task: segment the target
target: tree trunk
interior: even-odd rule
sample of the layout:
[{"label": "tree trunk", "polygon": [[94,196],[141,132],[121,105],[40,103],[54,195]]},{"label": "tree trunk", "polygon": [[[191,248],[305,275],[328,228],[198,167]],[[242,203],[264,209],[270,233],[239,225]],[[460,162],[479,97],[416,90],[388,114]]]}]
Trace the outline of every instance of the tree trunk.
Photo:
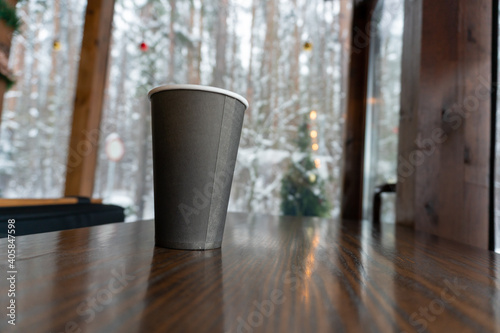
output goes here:
[{"label": "tree trunk", "polygon": [[170,16],[169,35],[169,53],[170,59],[169,58],[168,83],[175,83],[175,77],[174,79],[175,69],[175,48],[176,36],[174,28],[174,24],[176,16],[176,0],[168,0],[171,8]]},{"label": "tree trunk", "polygon": [[138,167],[136,175],[136,187],[135,198],[137,219],[140,220],[143,218],[145,205],[145,196],[148,188],[147,185],[147,175],[148,147],[149,137],[151,132],[150,115],[149,108],[150,110],[149,100],[144,97],[140,103],[141,117],[142,123],[139,128],[139,140],[140,144],[138,160]]},{"label": "tree trunk", "polygon": [[264,81],[260,83],[262,87],[261,92],[261,101],[263,102],[263,106],[259,113],[265,115],[264,120],[257,126],[264,128],[265,132],[264,136],[269,137],[273,120],[272,109],[272,102],[273,88],[272,79],[274,60],[275,55],[273,47],[275,36],[275,0],[270,0],[266,2],[266,31],[264,44],[263,57],[261,68],[260,79]]},{"label": "tree trunk", "polygon": [[[59,63],[57,53],[53,46],[51,57],[51,70],[49,75],[48,86],[45,102],[41,107],[40,120],[43,121],[50,121],[50,119],[57,119],[57,117],[52,117],[49,115],[54,113],[56,109],[55,105],[57,90],[57,73],[59,69],[58,65]],[[47,196],[46,190],[52,188],[54,174],[52,170],[51,162],[44,166],[44,159],[51,155],[49,149],[47,149],[46,145],[41,145],[40,150],[45,150],[43,158],[40,159],[40,169],[43,170],[42,187],[42,193],[43,197]],[[60,42],[58,38],[61,29],[60,14],[60,1],[56,0],[54,3],[54,30],[53,32],[54,42]],[[40,141],[44,143],[52,141],[51,138],[52,134],[44,134],[44,137]],[[55,123],[49,123],[48,126],[53,127]]]},{"label": "tree trunk", "polygon": [[254,109],[253,108],[254,87],[253,82],[253,58],[254,44],[255,38],[254,36],[255,20],[257,5],[257,0],[253,0],[252,3],[251,15],[252,15],[250,35],[250,55],[248,68],[247,83],[247,88],[246,97],[249,103],[249,107],[247,111],[247,118],[250,124],[253,118],[254,118],[252,114]]},{"label": "tree trunk", "polygon": [[[188,46],[187,51],[187,82],[190,83],[194,83],[195,78],[194,71],[194,44],[190,43]],[[195,10],[193,1],[190,2],[189,13],[189,26],[188,30],[189,32],[189,36],[192,36],[193,32],[194,22],[194,18]]]},{"label": "tree trunk", "polygon": [[233,27],[231,35],[232,35],[231,50],[231,60],[230,79],[231,77],[230,83],[229,90],[234,91],[235,87],[235,83],[238,78],[237,71],[238,48],[238,39],[237,28],[236,15],[233,15]]},{"label": "tree trunk", "polygon": [[342,72],[341,79],[341,88],[340,107],[340,111],[342,114],[346,112],[347,102],[347,98],[343,97],[348,95],[348,85],[349,61],[350,47],[351,33],[350,29],[351,23],[351,16],[352,12],[347,5],[352,1],[348,0],[340,0],[339,27],[339,40],[341,44],[340,63],[340,67]]},{"label": "tree trunk", "polygon": [[216,31],[216,62],[213,74],[213,78],[212,85],[216,87],[224,87],[224,77],[226,70],[226,55],[227,33],[227,22],[228,0],[219,0],[218,14]]},{"label": "tree trunk", "polygon": [[192,83],[196,84],[200,84],[201,82],[201,73],[202,51],[202,46],[204,23],[204,11],[205,9],[204,4],[204,0],[200,0],[200,4],[199,25],[199,39],[197,47],[197,61],[196,63],[197,67],[195,73],[194,82]]},{"label": "tree trunk", "polygon": [[[293,49],[293,53],[291,61],[291,74],[292,94],[292,98],[296,98],[295,108],[294,112],[297,112],[300,106],[299,99],[300,92],[299,77],[299,69],[300,65],[299,62],[299,58],[302,46],[301,35],[301,30],[299,27],[297,20],[296,20],[294,25],[293,40],[295,41]],[[297,14],[299,10],[297,7],[297,1],[295,0],[293,2],[294,10]],[[297,122],[297,127],[299,124]]]}]

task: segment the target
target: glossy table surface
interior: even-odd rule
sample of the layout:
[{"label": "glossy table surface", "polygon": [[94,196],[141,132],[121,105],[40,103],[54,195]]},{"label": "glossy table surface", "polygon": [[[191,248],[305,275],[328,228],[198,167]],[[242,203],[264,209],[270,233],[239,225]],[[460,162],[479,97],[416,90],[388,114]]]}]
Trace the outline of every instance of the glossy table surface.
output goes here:
[{"label": "glossy table surface", "polygon": [[[8,282],[5,277],[0,280],[0,303],[2,310],[0,332],[294,332],[500,332],[500,281],[499,256],[492,252],[458,244],[403,227],[313,218],[274,217],[262,215],[228,214],[222,249],[207,251],[181,251],[155,247],[153,221],[106,225],[88,228],[16,237],[16,327],[7,323]],[[0,252],[2,277],[7,273],[7,239],[0,239]]]}]

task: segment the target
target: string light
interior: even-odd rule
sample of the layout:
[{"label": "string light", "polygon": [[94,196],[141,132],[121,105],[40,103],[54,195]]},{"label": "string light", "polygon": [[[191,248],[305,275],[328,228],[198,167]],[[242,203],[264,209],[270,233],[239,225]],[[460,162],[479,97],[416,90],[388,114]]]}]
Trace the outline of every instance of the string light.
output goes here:
[{"label": "string light", "polygon": [[317,178],[315,174],[310,174],[309,176],[309,180],[311,183],[315,183]]},{"label": "string light", "polygon": [[314,161],[316,168],[317,168],[319,169],[321,165],[321,163],[320,159],[315,159]]},{"label": "string light", "polygon": [[314,143],[312,146],[312,149],[315,151],[317,151],[319,148],[318,144]]},{"label": "string light", "polygon": [[315,120],[317,117],[317,112],[314,110],[310,112],[310,119]]},{"label": "string light", "polygon": [[317,138],[318,134],[316,130],[314,130],[310,132],[311,139],[312,138]]}]

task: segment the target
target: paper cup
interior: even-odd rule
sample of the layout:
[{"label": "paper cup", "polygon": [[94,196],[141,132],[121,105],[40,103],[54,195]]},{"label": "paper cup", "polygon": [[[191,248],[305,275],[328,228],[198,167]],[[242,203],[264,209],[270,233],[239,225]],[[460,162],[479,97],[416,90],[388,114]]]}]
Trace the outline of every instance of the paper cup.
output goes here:
[{"label": "paper cup", "polygon": [[167,85],[155,88],[148,93],[151,103],[153,147],[155,221],[155,242],[157,246],[176,249],[201,250],[220,248],[222,240],[233,175],[242,128],[244,113],[249,103],[241,96],[229,91],[212,87],[193,85]]}]

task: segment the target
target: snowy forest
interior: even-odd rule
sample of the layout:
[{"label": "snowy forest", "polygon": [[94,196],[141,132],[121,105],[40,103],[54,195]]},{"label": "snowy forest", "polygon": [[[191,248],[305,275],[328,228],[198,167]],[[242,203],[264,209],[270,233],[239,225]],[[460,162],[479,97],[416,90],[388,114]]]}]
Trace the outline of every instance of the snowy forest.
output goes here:
[{"label": "snowy forest", "polygon": [[[319,174],[325,182],[325,189],[333,217],[339,212],[339,203],[343,131],[349,56],[352,0],[215,0],[116,0],[109,64],[108,82],[106,86],[94,196],[125,207],[129,220],[153,217],[153,196],[150,109],[147,92],[157,85],[190,83],[215,86],[231,90],[247,98],[250,106],[246,113],[230,201],[229,211],[280,213],[280,191],[282,178],[295,152],[298,127],[304,116],[314,113],[310,126],[314,134],[313,155]],[[16,83],[6,94],[0,134],[0,188],[2,197],[59,197],[63,195],[67,150],[86,0],[45,1],[27,0],[18,3],[18,13],[23,23],[13,42],[9,63],[16,77]],[[391,42],[382,43],[378,62],[387,65],[383,72],[387,73],[398,66],[399,46],[390,38]],[[107,139],[119,136],[125,145],[125,156],[117,163],[108,159],[103,148]],[[391,152],[397,145],[397,115],[397,107],[387,114],[389,133],[384,141]],[[402,1],[385,0],[392,5],[389,15],[381,16],[382,20],[402,22]],[[380,95],[379,103],[394,105],[400,88],[394,83],[389,86],[394,91]],[[395,174],[396,155],[378,154],[378,160],[391,159],[379,173]],[[402,23],[384,24],[385,42],[393,31],[396,39],[401,38]],[[399,71],[388,79],[398,79]]]}]

